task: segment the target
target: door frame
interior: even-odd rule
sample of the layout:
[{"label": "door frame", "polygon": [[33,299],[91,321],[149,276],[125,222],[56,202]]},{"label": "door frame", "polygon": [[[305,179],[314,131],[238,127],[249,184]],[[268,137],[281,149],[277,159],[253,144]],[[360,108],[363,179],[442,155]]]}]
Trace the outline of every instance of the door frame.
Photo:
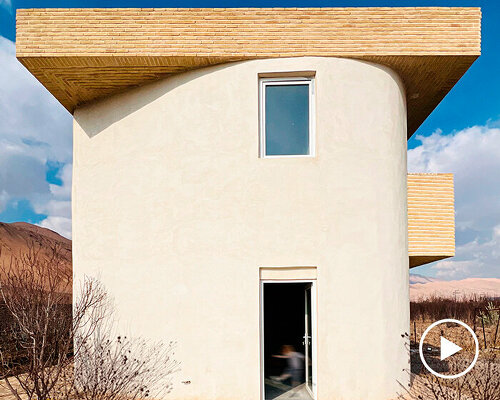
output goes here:
[{"label": "door frame", "polygon": [[313,394],[313,400],[317,400],[317,296],[316,279],[269,279],[260,280],[259,287],[260,285],[259,292],[260,293],[259,300],[260,304],[259,309],[260,335],[260,362],[261,400],[265,400],[265,386],[264,363],[264,284],[281,283],[311,283],[311,310],[312,332],[311,336],[312,340],[312,372]]}]

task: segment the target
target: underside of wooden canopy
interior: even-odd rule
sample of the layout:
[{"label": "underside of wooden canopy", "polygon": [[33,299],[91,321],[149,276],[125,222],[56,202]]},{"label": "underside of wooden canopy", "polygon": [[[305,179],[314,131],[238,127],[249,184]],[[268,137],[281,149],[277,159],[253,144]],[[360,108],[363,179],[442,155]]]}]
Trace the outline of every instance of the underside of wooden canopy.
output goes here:
[{"label": "underside of wooden canopy", "polygon": [[397,72],[405,84],[408,110],[408,137],[413,133],[461,77],[480,54],[480,8],[413,8],[298,8],[176,9],[22,9],[17,11],[17,58],[70,112],[82,105],[131,88],[181,72],[217,64],[246,60],[283,57],[313,56],[354,58],[384,65]]}]

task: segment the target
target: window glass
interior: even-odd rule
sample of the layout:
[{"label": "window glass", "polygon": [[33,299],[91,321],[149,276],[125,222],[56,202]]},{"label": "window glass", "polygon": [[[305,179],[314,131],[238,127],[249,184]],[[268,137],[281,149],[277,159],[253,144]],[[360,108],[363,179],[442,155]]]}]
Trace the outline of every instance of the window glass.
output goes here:
[{"label": "window glass", "polygon": [[309,84],[292,84],[277,84],[279,85],[268,84],[264,85],[265,91],[265,119],[264,123],[265,135],[265,156],[290,155],[307,155],[310,153],[309,122]]}]

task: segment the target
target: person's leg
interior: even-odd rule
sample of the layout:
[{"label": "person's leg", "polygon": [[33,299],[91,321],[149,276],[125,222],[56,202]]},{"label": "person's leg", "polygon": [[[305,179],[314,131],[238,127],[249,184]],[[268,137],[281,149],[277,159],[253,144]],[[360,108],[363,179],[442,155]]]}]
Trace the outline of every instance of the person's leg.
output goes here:
[{"label": "person's leg", "polygon": [[271,377],[271,379],[282,382],[290,378],[292,378],[292,370],[288,367],[286,367],[281,375],[277,377]]},{"label": "person's leg", "polygon": [[279,376],[273,377],[274,376],[269,377],[274,380],[281,381],[283,381],[292,377],[293,376],[289,373],[284,372],[284,373]]},{"label": "person's leg", "polygon": [[291,371],[291,376],[292,386],[295,387],[303,383],[303,377],[302,370],[299,369],[295,369]]}]

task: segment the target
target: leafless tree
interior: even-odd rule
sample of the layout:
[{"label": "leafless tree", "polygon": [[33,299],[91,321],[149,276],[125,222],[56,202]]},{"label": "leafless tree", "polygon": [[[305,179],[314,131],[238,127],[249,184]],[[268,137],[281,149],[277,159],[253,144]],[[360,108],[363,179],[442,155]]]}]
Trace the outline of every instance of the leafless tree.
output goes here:
[{"label": "leafless tree", "polygon": [[[403,392],[399,399],[412,400],[500,400],[500,364],[498,358],[494,353],[482,355],[472,370],[462,377],[451,380],[446,380],[435,376],[425,371],[414,377],[414,383],[412,388]],[[470,360],[462,360],[454,363],[449,367],[456,372],[463,371],[470,364]]]},{"label": "leafless tree", "polygon": [[173,354],[173,344],[151,343],[139,338],[129,338],[116,335],[111,318],[113,313],[112,304],[103,286],[96,279],[85,278],[76,290],[74,304],[72,304],[72,272],[63,264],[68,261],[57,245],[53,247],[48,256],[34,245],[28,245],[28,251],[8,263],[0,264],[0,291],[1,297],[12,318],[8,333],[0,343],[0,378],[17,400],[31,399],[46,400],[53,398],[61,399],[110,400],[126,398],[131,400],[148,397],[155,397],[170,391],[171,387],[169,376],[177,369],[178,363],[171,358]]},{"label": "leafless tree", "polygon": [[81,344],[81,351],[75,363],[75,392],[78,398],[89,400],[113,400],[124,399],[131,400],[149,398],[160,398],[171,391],[172,386],[169,376],[178,369],[178,363],[172,359],[174,346],[172,342],[166,345],[160,342],[152,343],[139,338],[131,338],[112,335],[109,329],[100,329],[90,339]]},{"label": "leafless tree", "polygon": [[483,357],[479,359],[467,382],[468,390],[472,395],[472,400],[500,400],[500,360],[495,352],[483,353]]},{"label": "leafless tree", "polygon": [[72,273],[67,260],[58,244],[51,247],[48,254],[39,246],[29,243],[25,252],[7,262],[0,264],[0,292],[1,298],[10,315],[11,322],[0,348],[0,377],[16,399],[21,400],[21,394],[28,399],[46,400],[61,382],[79,349],[73,345],[76,331],[81,337],[90,337],[99,323],[105,316],[105,305],[107,297],[103,288],[95,279],[85,278],[76,302],[72,308]]}]

